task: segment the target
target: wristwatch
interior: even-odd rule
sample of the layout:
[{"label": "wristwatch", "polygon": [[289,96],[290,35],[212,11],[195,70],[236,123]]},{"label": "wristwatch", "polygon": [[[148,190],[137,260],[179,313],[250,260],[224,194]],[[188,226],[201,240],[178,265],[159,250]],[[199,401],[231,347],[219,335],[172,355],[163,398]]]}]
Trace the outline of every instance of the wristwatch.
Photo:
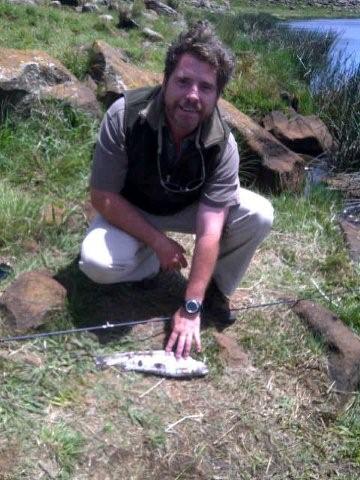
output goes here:
[{"label": "wristwatch", "polygon": [[202,309],[202,303],[199,301],[195,299],[188,299],[190,300],[185,300],[183,306],[185,310],[188,314],[194,315],[199,313]]}]

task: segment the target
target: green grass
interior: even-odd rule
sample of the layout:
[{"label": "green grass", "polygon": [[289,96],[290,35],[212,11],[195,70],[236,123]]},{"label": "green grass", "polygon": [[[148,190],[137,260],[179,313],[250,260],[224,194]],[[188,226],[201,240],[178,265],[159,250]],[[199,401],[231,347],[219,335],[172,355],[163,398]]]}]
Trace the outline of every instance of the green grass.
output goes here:
[{"label": "green grass", "polygon": [[[231,372],[209,328],[202,335],[204,359],[212,371],[207,378],[188,382],[164,381],[134,374],[122,374],[114,370],[96,371],[93,357],[97,354],[162,347],[157,337],[140,340],[130,330],[97,337],[84,334],[0,345],[0,475],[7,479],[45,478],[40,462],[60,480],[78,477],[107,478],[151,478],[237,478],[241,471],[242,478],[355,479],[360,465],[358,440],[360,411],[358,396],[341,410],[338,406],[339,399],[329,388],[323,344],[312,337],[286,306],[242,312],[236,325],[227,332],[246,350],[254,369],[249,372]],[[1,283],[2,291],[19,273],[45,267],[68,285],[66,308],[52,317],[46,331],[97,324],[111,320],[158,314],[159,303],[128,285],[102,289],[84,278],[75,265],[86,224],[82,203],[88,198],[87,187],[92,151],[99,123],[68,107],[47,103],[35,107],[25,119],[9,109],[0,127],[0,257],[14,265],[14,276]],[[359,272],[349,260],[335,217],[342,207],[341,196],[322,187],[311,189],[308,196],[287,193],[271,198],[277,214],[273,231],[255,259],[242,286],[249,295],[247,301],[255,304],[285,296],[313,296],[359,332]],[[165,36],[165,44],[142,48],[139,32],[122,35],[113,24],[102,24],[94,14],[79,15],[70,10],[0,4],[1,47],[44,49],[63,62],[80,79],[88,70],[89,46],[97,38],[124,49],[134,62],[160,72],[166,45],[178,29],[168,19],[159,17],[152,26]],[[315,111],[314,99],[309,95],[305,78],[284,36],[273,37],[279,48],[265,42],[265,29],[273,29],[276,21],[268,16],[246,16],[235,35],[220,24],[237,54],[239,66],[233,83],[226,96],[246,112],[258,116],[274,108],[286,108],[279,95],[283,89],[299,97],[302,113]],[[348,290],[330,305],[324,296],[338,289]],[[61,212],[60,220],[44,218],[45,209]],[[2,310],[0,314],[0,336],[9,332]],[[31,240],[38,247],[34,253],[25,245]],[[165,428],[181,420],[170,434]],[[203,15],[200,8],[191,16]],[[249,175],[250,158],[244,175]]]},{"label": "green grass", "polygon": [[50,427],[45,426],[40,433],[40,440],[43,444],[54,456],[61,470],[58,477],[60,480],[71,479],[73,470],[75,466],[75,462],[80,455],[84,444],[84,439],[81,434],[62,422],[58,424]]},{"label": "green grass", "polygon": [[57,198],[70,199],[83,198],[87,184],[88,174],[92,151],[95,140],[98,123],[87,116],[67,107],[61,108],[51,104],[44,104],[32,110],[31,116],[23,120],[20,115],[12,114],[2,125],[0,131],[0,175],[13,185],[20,185],[30,192],[34,191]]}]

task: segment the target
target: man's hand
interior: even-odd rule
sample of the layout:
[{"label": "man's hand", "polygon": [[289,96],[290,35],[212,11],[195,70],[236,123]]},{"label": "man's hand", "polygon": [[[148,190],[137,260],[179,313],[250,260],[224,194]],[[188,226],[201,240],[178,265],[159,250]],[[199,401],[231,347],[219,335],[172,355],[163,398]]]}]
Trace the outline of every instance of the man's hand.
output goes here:
[{"label": "man's hand", "polygon": [[179,270],[187,266],[187,262],[185,256],[184,257],[185,250],[180,244],[164,235],[159,239],[156,242],[153,246],[153,248],[159,259],[160,263],[161,269],[165,271],[170,270]]},{"label": "man's hand", "polygon": [[176,344],[176,349],[175,354],[176,358],[180,358],[182,356],[186,358],[189,356],[193,340],[195,341],[196,352],[201,352],[200,325],[200,314],[194,315],[190,315],[181,307],[173,316],[172,332],[167,343],[165,350],[170,353]]}]

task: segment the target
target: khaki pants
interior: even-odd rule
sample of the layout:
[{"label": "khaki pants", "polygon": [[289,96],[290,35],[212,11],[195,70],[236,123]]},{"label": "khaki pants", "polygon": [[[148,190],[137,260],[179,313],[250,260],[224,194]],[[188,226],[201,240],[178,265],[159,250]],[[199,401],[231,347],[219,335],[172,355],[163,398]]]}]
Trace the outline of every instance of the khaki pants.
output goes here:
[{"label": "khaki pants", "polygon": [[[159,260],[152,249],[131,236],[108,223],[104,218],[98,215],[91,224],[82,245],[79,267],[87,276],[95,282],[103,284],[108,284],[120,282],[138,281],[156,274],[159,270]],[[271,204],[263,197],[248,190],[241,189],[240,196],[241,204],[231,207],[222,235],[219,255],[213,276],[220,290],[226,295],[230,296],[237,287],[245,272],[258,246],[268,234],[271,228],[273,220],[273,210]],[[153,225],[160,230],[188,233],[195,233],[197,205],[192,205],[176,214],[169,216],[156,216],[142,211],[143,216]]]}]

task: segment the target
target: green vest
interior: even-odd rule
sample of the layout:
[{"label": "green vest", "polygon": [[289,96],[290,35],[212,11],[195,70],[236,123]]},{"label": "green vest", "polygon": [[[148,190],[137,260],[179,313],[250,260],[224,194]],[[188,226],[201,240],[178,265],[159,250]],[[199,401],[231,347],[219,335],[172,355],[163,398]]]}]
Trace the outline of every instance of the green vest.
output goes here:
[{"label": "green vest", "polygon": [[200,182],[198,182],[199,188],[183,188],[178,191],[171,191],[163,186],[161,180],[172,178],[170,185],[184,187],[197,185],[196,182],[203,177],[203,165],[205,169],[205,182],[212,174],[220,161],[228,140],[230,129],[222,120],[216,107],[210,119],[201,126],[198,147],[188,149],[172,167],[168,167],[168,162],[158,145],[159,129],[163,128],[160,121],[162,109],[162,102],[161,87],[147,87],[124,92],[125,104],[124,127],[128,160],[128,168],[124,186],[120,193],[134,205],[150,213],[158,215],[170,215],[179,211],[199,200],[202,190]]}]

